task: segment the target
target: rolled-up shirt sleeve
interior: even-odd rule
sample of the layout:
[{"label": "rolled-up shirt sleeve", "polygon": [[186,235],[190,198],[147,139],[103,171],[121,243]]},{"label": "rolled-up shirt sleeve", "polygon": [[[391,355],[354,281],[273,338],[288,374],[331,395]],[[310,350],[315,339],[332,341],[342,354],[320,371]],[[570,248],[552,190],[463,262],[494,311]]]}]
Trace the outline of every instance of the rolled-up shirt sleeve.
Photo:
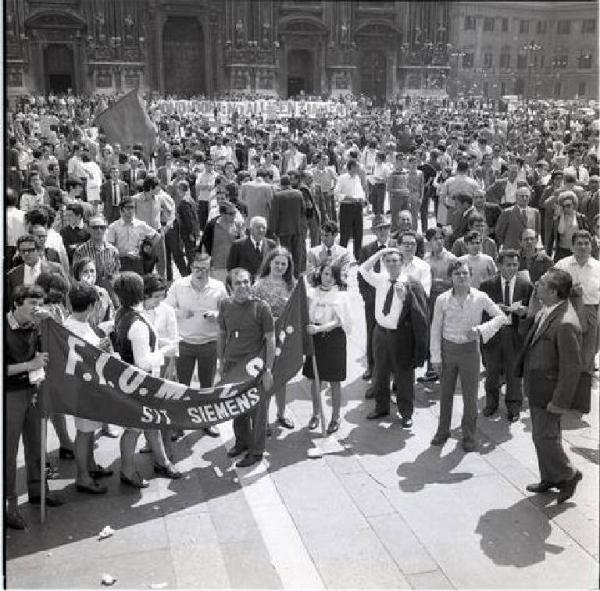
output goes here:
[{"label": "rolled-up shirt sleeve", "polygon": [[127,335],[131,343],[134,360],[135,365],[141,369],[148,372],[152,372],[154,368],[160,368],[164,363],[164,357],[161,351],[158,349],[152,353],[150,346],[150,335],[148,327],[141,321],[137,320],[132,323]]},{"label": "rolled-up shirt sleeve", "polygon": [[441,347],[443,324],[443,320],[445,308],[446,297],[442,293],[436,300],[434,308],[434,312],[430,330],[430,351],[431,363],[442,363]]},{"label": "rolled-up shirt sleeve", "polygon": [[501,311],[497,304],[492,301],[487,294],[483,294],[483,307],[487,314],[493,317],[489,321],[479,324],[477,328],[481,335],[484,344],[488,342],[498,331],[503,326],[511,324],[510,316],[508,316]]}]

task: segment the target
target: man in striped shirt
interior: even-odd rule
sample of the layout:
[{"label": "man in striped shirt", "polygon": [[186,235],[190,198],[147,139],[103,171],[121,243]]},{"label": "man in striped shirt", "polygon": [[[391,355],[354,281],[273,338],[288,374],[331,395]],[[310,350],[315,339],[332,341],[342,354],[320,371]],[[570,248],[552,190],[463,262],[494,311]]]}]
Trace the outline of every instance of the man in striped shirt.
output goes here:
[{"label": "man in striped shirt", "polygon": [[96,284],[107,289],[112,298],[112,292],[111,279],[120,271],[120,261],[118,249],[106,241],[107,222],[103,216],[94,216],[89,219],[90,239],[76,248],[73,257],[73,266],[81,259],[86,257],[91,259],[95,262],[97,275]]}]

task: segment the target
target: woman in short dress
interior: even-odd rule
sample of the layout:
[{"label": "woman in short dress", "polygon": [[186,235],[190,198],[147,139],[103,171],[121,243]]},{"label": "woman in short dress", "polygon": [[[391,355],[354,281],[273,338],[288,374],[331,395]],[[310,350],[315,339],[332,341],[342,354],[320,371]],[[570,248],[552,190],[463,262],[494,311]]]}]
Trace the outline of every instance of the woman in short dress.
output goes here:
[{"label": "woman in short dress", "polygon": [[[341,384],[346,378],[346,334],[350,332],[352,327],[351,313],[345,285],[342,278],[340,265],[324,262],[314,273],[312,279],[313,288],[309,292],[309,324],[306,329],[313,339],[315,356],[319,379],[330,383],[332,399],[332,417],[327,429],[328,434],[336,433],[340,426]],[[313,408],[313,413],[308,425],[310,429],[315,429],[319,423],[319,409],[318,398],[320,394],[317,390],[314,373],[312,357],[307,357],[304,366],[303,375],[311,380],[311,389]]]},{"label": "woman in short dress", "polygon": [[[282,314],[294,288],[295,284],[292,255],[286,248],[277,247],[267,254],[258,272],[256,281],[253,287],[254,296],[270,305],[272,315],[276,321]],[[285,415],[286,393],[286,387],[284,386],[274,394],[277,408],[277,421],[283,428],[294,429],[294,422]]]}]

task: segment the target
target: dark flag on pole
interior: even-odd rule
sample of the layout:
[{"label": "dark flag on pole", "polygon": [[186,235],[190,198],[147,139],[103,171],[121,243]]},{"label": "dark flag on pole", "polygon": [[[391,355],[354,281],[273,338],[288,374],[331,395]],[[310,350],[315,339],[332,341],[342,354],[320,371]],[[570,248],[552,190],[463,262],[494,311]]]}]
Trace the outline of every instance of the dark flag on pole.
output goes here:
[{"label": "dark flag on pole", "polygon": [[118,143],[124,148],[138,144],[143,145],[145,154],[150,157],[156,142],[156,129],[145,109],[143,102],[139,94],[139,89],[136,88],[112,105],[107,108],[96,116],[95,121],[96,125],[102,129],[106,137],[107,142],[111,144]]},{"label": "dark flag on pole", "polygon": [[273,367],[273,386],[271,391],[275,391],[283,386],[298,373],[303,364],[303,355],[313,356],[312,341],[306,331],[308,323],[308,311],[306,290],[304,280],[301,276],[282,314],[275,324],[275,334],[276,342],[275,361]]}]

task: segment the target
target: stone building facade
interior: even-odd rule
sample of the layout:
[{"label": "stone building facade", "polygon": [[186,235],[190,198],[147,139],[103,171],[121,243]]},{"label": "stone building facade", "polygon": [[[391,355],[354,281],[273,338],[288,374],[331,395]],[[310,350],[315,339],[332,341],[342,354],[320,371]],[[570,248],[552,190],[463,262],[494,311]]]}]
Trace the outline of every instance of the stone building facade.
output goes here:
[{"label": "stone building facade", "polygon": [[363,93],[380,100],[406,94],[444,95],[448,69],[448,26],[451,3],[346,0],[330,1],[300,0],[6,0],[7,87],[9,93],[64,91],[70,88],[77,93],[124,91],[137,86],[162,93],[209,96],[258,92],[281,96]]},{"label": "stone building facade", "polygon": [[565,98],[596,95],[598,80],[598,53],[597,2],[447,2],[334,0],[5,0],[6,78],[8,94],[72,90],[77,93],[116,93],[137,87],[166,94],[217,96],[254,93],[282,96],[363,93],[380,101],[402,95],[435,96],[473,94],[495,98],[505,95]]},{"label": "stone building facade", "polygon": [[516,95],[528,98],[553,98],[557,99],[598,98],[598,2],[486,2],[464,1],[454,3],[450,20],[450,63],[453,72],[447,87],[449,94],[471,94],[494,98],[506,95]]}]

